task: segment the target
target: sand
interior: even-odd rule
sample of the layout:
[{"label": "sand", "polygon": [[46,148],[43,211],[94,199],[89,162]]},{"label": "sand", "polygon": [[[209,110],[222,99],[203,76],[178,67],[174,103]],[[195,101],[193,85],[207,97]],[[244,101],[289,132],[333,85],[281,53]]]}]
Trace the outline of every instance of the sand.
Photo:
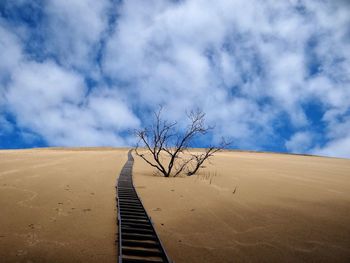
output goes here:
[{"label": "sand", "polygon": [[209,164],[197,176],[181,178],[162,178],[153,175],[153,169],[143,162],[140,158],[136,158],[134,169],[134,181],[140,196],[156,227],[170,257],[177,262],[350,262],[350,160],[318,157],[263,153],[233,152],[221,152],[216,155]]},{"label": "sand", "polygon": [[[134,179],[137,190],[156,227],[170,257],[177,262],[350,262],[350,160],[330,158],[262,153],[236,152],[221,152],[194,177],[164,178],[153,175],[154,170],[137,157],[134,161]],[[0,151],[0,262],[23,262],[27,263],[42,262],[116,262],[117,252],[115,243],[117,231],[114,185],[121,169],[127,158],[127,149],[59,149],[44,149]]]},{"label": "sand", "polygon": [[116,222],[115,189],[115,183],[123,164],[127,158],[127,150],[105,149],[38,149],[34,150],[20,150],[0,151],[0,262],[28,262],[116,262],[117,254],[115,243],[117,228]]}]

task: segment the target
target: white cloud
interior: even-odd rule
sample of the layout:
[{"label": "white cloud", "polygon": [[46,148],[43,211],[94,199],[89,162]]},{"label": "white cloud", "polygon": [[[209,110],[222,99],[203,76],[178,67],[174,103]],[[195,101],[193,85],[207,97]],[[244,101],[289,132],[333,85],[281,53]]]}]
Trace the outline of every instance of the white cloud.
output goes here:
[{"label": "white cloud", "polygon": [[10,30],[3,20],[2,20],[0,16],[0,48],[1,52],[0,67],[0,88],[1,86],[0,93],[3,89],[2,84],[8,78],[12,71],[17,65],[22,57],[22,53],[20,41],[14,34],[10,32]]},{"label": "white cloud", "polygon": [[18,64],[22,57],[22,52],[20,42],[16,36],[11,33],[2,19],[0,17],[0,49],[1,53],[0,66],[0,136],[11,133],[14,129],[13,125],[7,120],[5,116],[2,116],[5,111],[6,107],[6,101],[5,97],[6,91],[6,83],[10,81],[12,71]]},{"label": "white cloud", "polygon": [[52,62],[48,61],[44,63],[28,62],[20,64],[18,68],[13,73],[13,80],[6,94],[7,99],[11,112],[15,114],[18,125],[23,126],[42,135],[51,145],[125,145],[125,140],[118,135],[118,132],[135,127],[139,124],[138,120],[128,108],[118,97],[117,93],[108,92],[101,89],[88,95],[84,81],[80,75],[75,74],[60,67]]},{"label": "white cloud", "polygon": [[339,113],[335,112],[332,117],[327,116],[330,121],[327,132],[327,133],[324,135],[328,137],[328,142],[321,147],[316,147],[311,151],[314,153],[320,155],[350,158],[350,116],[342,119],[337,119],[338,114]]},{"label": "white cloud", "polygon": [[328,144],[321,148],[317,148],[312,151],[314,154],[326,156],[341,157],[346,158],[350,158],[350,135],[343,137],[330,141]]},{"label": "white cloud", "polygon": [[78,0],[63,1],[59,0],[48,0],[45,6],[45,14],[47,18],[45,27],[46,47],[48,52],[54,54],[63,65],[76,67],[85,70],[90,70],[90,73],[97,69],[95,62],[96,51],[99,47],[101,39],[108,27],[108,12],[111,7],[110,1],[106,0],[101,0],[97,1],[91,0],[86,0],[82,1]]},{"label": "white cloud", "polygon": [[312,147],[313,136],[314,135],[309,132],[297,132],[285,143],[287,150],[294,153],[306,153],[310,148],[311,145]]},{"label": "white cloud", "polygon": [[92,94],[89,98],[87,107],[92,113],[97,122],[97,127],[104,127],[120,131],[122,130],[126,130],[130,128],[139,126],[140,124],[139,120],[126,105],[125,103],[121,101],[117,90],[106,90],[102,89],[97,92]]}]

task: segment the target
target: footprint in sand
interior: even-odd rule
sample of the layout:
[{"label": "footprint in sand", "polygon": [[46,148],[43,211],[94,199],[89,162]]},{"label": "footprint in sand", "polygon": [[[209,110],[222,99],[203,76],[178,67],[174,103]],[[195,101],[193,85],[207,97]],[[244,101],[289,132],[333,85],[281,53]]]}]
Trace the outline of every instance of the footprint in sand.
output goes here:
[{"label": "footprint in sand", "polygon": [[32,233],[28,235],[27,234],[26,242],[28,246],[33,246],[37,245],[40,241],[38,238],[38,235],[36,233]]},{"label": "footprint in sand", "polygon": [[42,228],[41,225],[37,224],[29,224],[28,227],[34,230],[35,229],[41,229]]},{"label": "footprint in sand", "polygon": [[56,208],[55,211],[57,212],[58,216],[66,216],[69,214],[65,212],[64,211],[62,208]]}]

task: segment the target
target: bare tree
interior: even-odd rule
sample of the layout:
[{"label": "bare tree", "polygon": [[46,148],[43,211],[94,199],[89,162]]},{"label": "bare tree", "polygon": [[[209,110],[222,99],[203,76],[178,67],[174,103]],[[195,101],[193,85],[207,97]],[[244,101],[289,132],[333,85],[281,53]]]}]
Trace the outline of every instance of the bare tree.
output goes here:
[{"label": "bare tree", "polygon": [[193,175],[202,167],[203,163],[211,157],[217,152],[221,150],[229,145],[229,143],[226,143],[223,139],[219,147],[214,147],[212,146],[208,148],[206,148],[204,153],[200,154],[191,154],[191,155],[193,162],[191,162],[189,163],[190,167],[187,172],[188,177],[189,176]]},{"label": "bare tree", "polygon": [[[202,153],[197,154],[191,153],[188,149],[195,138],[206,134],[214,128],[205,125],[205,115],[201,110],[192,111],[187,114],[189,123],[184,132],[179,132],[177,129],[177,122],[169,122],[161,117],[163,107],[160,107],[158,111],[154,113],[154,123],[149,127],[139,130],[135,132],[139,140],[135,150],[136,154],[153,167],[165,177],[173,176],[175,177],[181,173],[185,173],[189,176],[193,175],[199,170],[203,163],[215,153],[228,146],[229,144],[224,141],[217,147],[212,146],[208,148]],[[140,142],[144,145],[147,151],[152,156],[149,158],[144,154],[138,151]]]}]

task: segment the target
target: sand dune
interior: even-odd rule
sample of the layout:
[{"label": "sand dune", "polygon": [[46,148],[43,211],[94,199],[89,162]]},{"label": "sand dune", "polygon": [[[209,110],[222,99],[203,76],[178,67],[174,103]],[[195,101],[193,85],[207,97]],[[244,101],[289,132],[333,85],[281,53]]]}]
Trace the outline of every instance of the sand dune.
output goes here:
[{"label": "sand dune", "polygon": [[170,179],[153,176],[151,168],[136,157],[134,171],[135,183],[146,208],[152,217],[171,258],[178,262],[350,262],[350,160],[305,156],[279,154],[236,152],[222,152],[212,159],[212,164],[203,169],[198,176]]},{"label": "sand dune", "polygon": [[6,151],[0,151],[0,262],[116,262],[115,236],[116,232],[115,190],[114,185],[119,172],[127,157],[127,150],[105,149],[36,149],[38,150]]},{"label": "sand dune", "polygon": [[[136,188],[157,229],[170,257],[177,262],[350,262],[350,160],[330,158],[262,153],[234,152],[221,152],[196,177],[162,178],[153,175],[153,170],[139,158],[135,158],[134,175]],[[119,172],[127,158],[127,149],[84,148],[76,149],[47,149],[0,151],[0,262],[116,262],[115,235],[117,231],[114,186]]]}]

